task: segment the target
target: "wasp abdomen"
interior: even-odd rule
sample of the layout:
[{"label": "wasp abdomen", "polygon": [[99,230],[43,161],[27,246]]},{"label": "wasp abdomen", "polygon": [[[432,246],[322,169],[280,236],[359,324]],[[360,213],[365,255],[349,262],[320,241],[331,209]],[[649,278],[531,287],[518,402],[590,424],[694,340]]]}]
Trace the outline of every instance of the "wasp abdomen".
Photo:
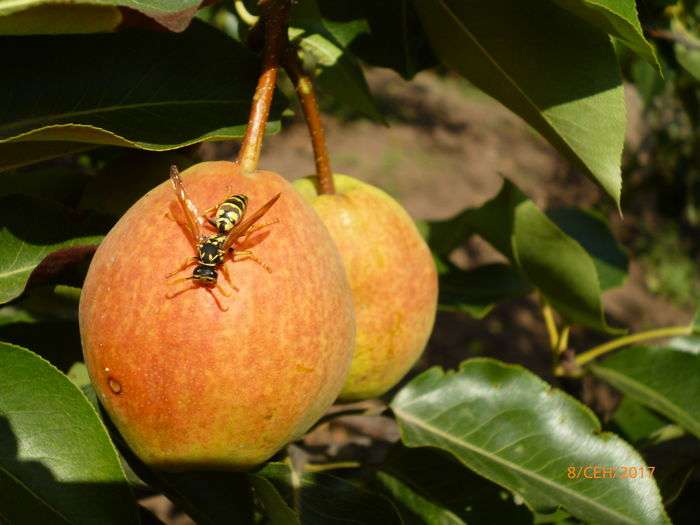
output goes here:
[{"label": "wasp abdomen", "polygon": [[248,200],[247,195],[238,194],[230,197],[218,206],[215,220],[216,226],[220,233],[225,233],[231,230],[241,219],[245,212]]}]

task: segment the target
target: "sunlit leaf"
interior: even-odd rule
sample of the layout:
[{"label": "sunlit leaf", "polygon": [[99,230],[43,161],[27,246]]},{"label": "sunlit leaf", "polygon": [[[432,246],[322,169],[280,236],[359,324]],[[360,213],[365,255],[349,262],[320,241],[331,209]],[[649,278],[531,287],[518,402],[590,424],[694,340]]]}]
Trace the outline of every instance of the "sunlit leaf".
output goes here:
[{"label": "sunlit leaf", "polygon": [[454,0],[417,0],[416,6],[436,55],[447,65],[457,71],[486,93],[492,96],[524,119],[603,188],[619,204],[621,188],[620,166],[626,121],[622,82],[616,56],[608,36],[581,19],[548,0],[498,0],[490,2]]},{"label": "sunlit leaf", "polygon": [[139,523],[136,507],[115,450],[104,427],[94,409],[76,386],[66,377],[48,363],[28,350],[0,342],[0,488],[0,509],[3,519],[11,523],[91,524],[96,523],[126,525]]},{"label": "sunlit leaf", "polygon": [[50,201],[22,196],[10,196],[0,198],[0,285],[0,303],[5,303],[21,294],[32,272],[46,256],[57,250],[82,245],[95,245],[99,243],[104,232],[103,222],[91,216],[82,217],[56,203]]},{"label": "sunlit leaf", "polygon": [[669,524],[656,485],[651,477],[632,479],[611,478],[587,479],[577,474],[586,465],[644,465],[644,461],[632,447],[613,434],[601,433],[600,423],[589,409],[562,391],[554,389],[530,372],[518,366],[506,365],[492,359],[473,359],[464,362],[458,371],[447,373],[435,367],[418,376],[399,392],[391,404],[401,428],[403,443],[411,447],[437,447],[450,453],[470,469],[518,494],[536,512],[553,512],[558,506],[584,521],[611,524]]}]

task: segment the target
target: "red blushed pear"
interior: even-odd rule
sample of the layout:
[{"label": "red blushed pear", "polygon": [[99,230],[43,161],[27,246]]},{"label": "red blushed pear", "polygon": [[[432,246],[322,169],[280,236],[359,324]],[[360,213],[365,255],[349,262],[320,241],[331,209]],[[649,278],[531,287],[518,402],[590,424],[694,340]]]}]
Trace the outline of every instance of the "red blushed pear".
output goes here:
[{"label": "red blushed pear", "polygon": [[[185,223],[169,180],[140,198],[111,230],[95,254],[83,288],[80,305],[80,328],[85,360],[98,397],[130,446],[146,464],[172,470],[211,468],[241,470],[260,464],[289,442],[301,436],[336,399],[347,376],[354,344],[355,322],[349,286],[338,251],[317,215],[288,182],[275,173],[260,171],[249,177],[241,174],[237,163],[207,161],[182,172],[182,180],[191,199],[202,211],[239,192],[248,196],[248,216],[278,193],[282,195],[260,222],[279,221],[252,234],[247,246],[272,272],[250,259],[225,263],[235,291],[219,271],[220,286],[231,291],[229,298],[214,290],[221,307],[205,289],[189,280],[173,285],[165,277],[195,253],[187,228],[172,219]],[[192,266],[181,275],[192,275]]]},{"label": "red blushed pear", "polygon": [[401,205],[380,189],[348,176],[334,175],[336,194],[318,195],[314,177],[294,181],[294,186],[314,208],[328,229],[340,252],[351,285],[357,325],[356,344],[350,373],[340,396],[340,400],[351,401],[379,396],[398,383],[415,363],[424,349],[432,330],[436,314],[438,285],[436,268],[430,252],[413,221]]}]

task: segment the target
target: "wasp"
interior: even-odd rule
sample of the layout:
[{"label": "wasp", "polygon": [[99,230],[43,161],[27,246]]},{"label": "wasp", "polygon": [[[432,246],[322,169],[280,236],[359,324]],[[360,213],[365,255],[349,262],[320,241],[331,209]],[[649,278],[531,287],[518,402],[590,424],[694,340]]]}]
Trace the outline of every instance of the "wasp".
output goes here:
[{"label": "wasp", "polygon": [[[270,269],[249,250],[237,250],[234,245],[243,245],[253,232],[277,222],[277,220],[262,224],[256,224],[270,209],[280,197],[279,193],[272,198],[248,218],[244,219],[248,201],[247,196],[240,194],[233,195],[218,205],[206,210],[203,215],[199,215],[196,206],[188,196],[178,170],[176,166],[171,166],[170,179],[186,219],[186,226],[197,254],[187,258],[183,265],[165,277],[169,279],[194,264],[194,268],[191,276],[173,280],[171,284],[189,280],[195,281],[193,286],[167,297],[171,298],[186,291],[202,287],[211,295],[221,310],[225,310],[212,290],[216,287],[223,296],[231,296],[221,286],[218,280],[218,273],[220,269],[232,289],[239,290],[232,283],[225,266],[226,255],[230,253],[233,261],[249,259],[260,265],[270,273]],[[206,235],[203,230],[204,220],[216,229],[216,233]],[[214,218],[206,217],[215,210]]]}]

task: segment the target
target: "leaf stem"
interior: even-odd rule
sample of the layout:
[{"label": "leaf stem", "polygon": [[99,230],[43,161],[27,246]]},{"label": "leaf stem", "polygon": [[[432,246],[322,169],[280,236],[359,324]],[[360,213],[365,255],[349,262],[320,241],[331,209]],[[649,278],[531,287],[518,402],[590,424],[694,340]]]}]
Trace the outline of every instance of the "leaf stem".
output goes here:
[{"label": "leaf stem", "polygon": [[319,190],[320,194],[335,194],[335,189],[331,167],[319,110],[311,77],[304,69],[299,57],[297,46],[289,45],[283,57],[283,65],[286,71],[294,85],[305,117],[311,140],[313,151]]},{"label": "leaf stem", "polygon": [[304,467],[304,472],[314,473],[325,472],[323,471],[342,469],[353,469],[361,467],[361,463],[356,461],[344,461],[346,462],[341,462],[321,464],[313,464],[307,463]]},{"label": "leaf stem", "polygon": [[621,337],[595,347],[575,357],[576,364],[582,365],[604,354],[627,345],[644,341],[683,335],[691,335],[693,332],[693,326],[678,326],[672,327],[661,328]]},{"label": "leaf stem", "polygon": [[251,174],[256,170],[260,155],[266,126],[275,89],[281,54],[286,47],[287,41],[287,27],[290,5],[290,0],[261,0],[260,4],[262,8],[262,21],[264,21],[265,39],[262,71],[253,98],[251,110],[246,131],[238,158],[243,174]]},{"label": "leaf stem", "polygon": [[549,338],[550,347],[554,352],[557,348],[557,345],[559,341],[559,336],[554,317],[553,311],[551,307],[545,299],[541,297],[541,310],[547,330]]},{"label": "leaf stem", "polygon": [[567,325],[562,328],[560,333],[556,348],[557,354],[562,354],[567,350],[568,346],[570,327]]},{"label": "leaf stem", "polygon": [[243,1],[244,0],[234,0],[234,8],[236,12],[239,17],[246,25],[250,26],[254,26],[258,21],[259,17],[252,14],[248,11]]}]

